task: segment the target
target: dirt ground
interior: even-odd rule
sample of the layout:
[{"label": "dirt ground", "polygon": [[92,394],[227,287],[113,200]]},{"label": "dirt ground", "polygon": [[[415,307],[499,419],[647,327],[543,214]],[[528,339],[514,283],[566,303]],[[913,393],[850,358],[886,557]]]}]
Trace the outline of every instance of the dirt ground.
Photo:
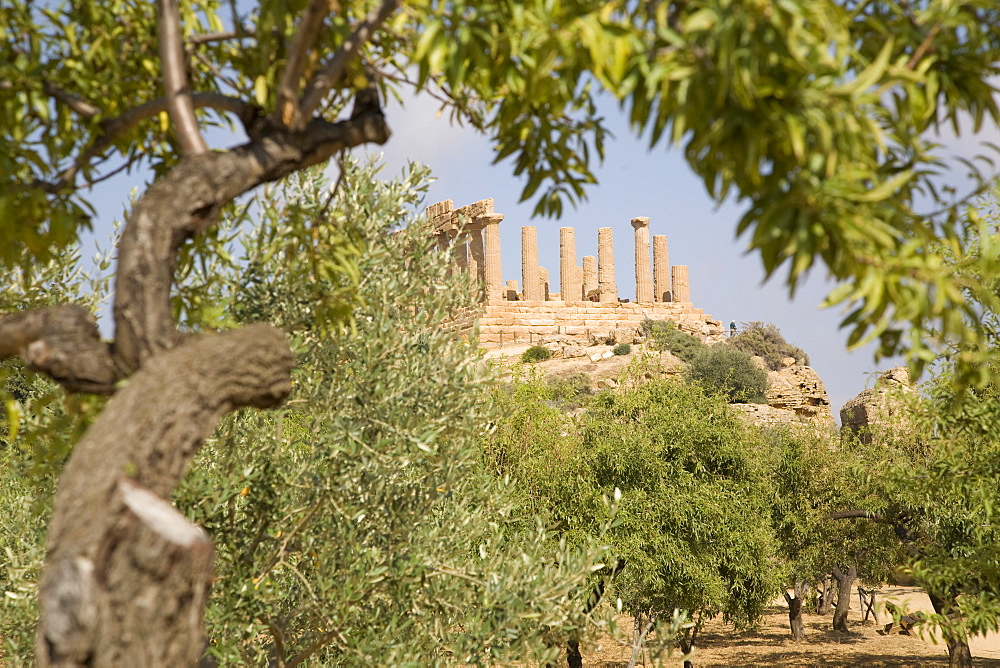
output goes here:
[{"label": "dirt ground", "polygon": [[[885,636],[876,633],[892,618],[884,610],[884,602],[888,600],[912,610],[932,611],[927,595],[915,587],[885,587],[877,596],[879,623],[863,623],[855,594],[849,617],[850,634],[843,635],[830,630],[831,617],[806,614],[804,619],[807,636],[806,642],[796,643],[789,639],[787,607],[783,600],[777,600],[768,608],[765,618],[756,630],[738,633],[717,619],[707,623],[699,637],[692,659],[696,666],[889,666],[897,668],[913,666],[948,666],[947,647],[942,643],[935,644],[932,638],[921,638],[916,629],[913,635],[900,634],[898,626]],[[587,668],[626,668],[631,649],[607,636],[583,648],[584,664]],[[976,666],[1000,668],[1000,634],[971,639],[970,646]],[[618,623],[621,628],[631,629],[631,619],[623,616]],[[667,667],[681,666],[682,662],[676,657],[664,662]]]}]

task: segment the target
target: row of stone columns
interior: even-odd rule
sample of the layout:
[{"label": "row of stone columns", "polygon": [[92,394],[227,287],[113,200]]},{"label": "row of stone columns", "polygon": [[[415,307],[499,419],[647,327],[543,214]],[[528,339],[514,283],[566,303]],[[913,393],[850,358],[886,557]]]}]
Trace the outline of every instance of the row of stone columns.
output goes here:
[{"label": "row of stone columns", "polygon": [[[451,199],[428,207],[428,214],[435,223],[435,234],[438,246],[443,249],[451,248],[457,269],[472,274],[484,288],[482,297],[489,300],[509,299],[517,293],[517,281],[502,282],[499,224],[505,216],[493,212],[493,200],[489,199],[455,210]],[[560,296],[564,301],[591,300],[617,304],[618,298],[614,266],[614,252],[612,227],[599,228],[597,257],[584,255],[581,266],[577,266],[575,229],[563,226],[560,230]],[[630,220],[635,232],[635,259],[636,303],[690,301],[688,268],[682,265],[674,266],[672,274],[669,262],[667,236],[653,235],[651,267],[650,256],[649,217],[636,217]],[[537,228],[525,225],[522,229],[522,274],[523,300],[539,301],[549,299],[549,286],[547,272],[539,266]],[[467,221],[463,228],[459,223],[463,217]]]},{"label": "row of stone columns", "polygon": [[[610,227],[600,228],[598,234],[598,256],[583,256],[583,267],[576,265],[575,229],[563,226],[560,230],[560,296],[563,301],[592,300],[615,304],[618,300],[614,263],[613,231]],[[674,266],[672,276],[669,262],[667,236],[654,235],[652,247],[652,266],[650,262],[649,217],[635,217],[631,222],[635,232],[636,303],[690,301],[690,294],[687,265]],[[548,299],[548,273],[539,265],[538,254],[537,227],[525,225],[522,229],[522,275],[523,299],[533,301]]]}]

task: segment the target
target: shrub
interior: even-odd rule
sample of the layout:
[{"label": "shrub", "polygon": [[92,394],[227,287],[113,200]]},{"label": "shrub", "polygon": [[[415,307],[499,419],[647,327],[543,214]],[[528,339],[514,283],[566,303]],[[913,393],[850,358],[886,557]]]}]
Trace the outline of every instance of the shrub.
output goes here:
[{"label": "shrub", "polygon": [[792,357],[800,364],[809,365],[809,356],[800,348],[787,342],[776,325],[757,321],[744,323],[744,329],[739,335],[731,340],[731,344],[736,348],[749,354],[763,358],[767,367],[772,370],[779,370],[782,366],[781,358]]},{"label": "shrub", "polygon": [[688,377],[700,383],[708,390],[715,390],[725,395],[734,403],[765,403],[765,393],[769,384],[767,373],[758,367],[747,353],[727,345],[718,345],[711,347],[706,347],[694,358]]},{"label": "shrub", "polygon": [[626,343],[621,343],[612,348],[612,353],[617,356],[622,356],[627,355],[631,353],[631,348],[630,344]]},{"label": "shrub", "polygon": [[552,356],[552,351],[541,345],[535,345],[525,350],[521,357],[521,362],[536,362],[548,359]]},{"label": "shrub", "polygon": [[585,374],[581,373],[577,373],[562,377],[551,377],[546,380],[546,384],[551,391],[553,396],[553,400],[566,404],[574,405],[580,405],[578,399],[584,396],[592,394],[589,377]]},{"label": "shrub", "polygon": [[673,354],[684,361],[690,363],[705,346],[699,339],[678,329],[674,323],[667,321],[657,321],[645,319],[642,326],[644,335],[651,341],[652,348],[656,350],[668,350]]}]

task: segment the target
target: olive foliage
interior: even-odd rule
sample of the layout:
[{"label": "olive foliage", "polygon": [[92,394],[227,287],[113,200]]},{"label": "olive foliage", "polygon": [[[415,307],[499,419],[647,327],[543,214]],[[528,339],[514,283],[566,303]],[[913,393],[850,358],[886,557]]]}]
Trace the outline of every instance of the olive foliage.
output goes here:
[{"label": "olive foliage", "polygon": [[[962,290],[975,292],[977,302],[996,307],[996,296],[974,276],[995,273],[996,257],[969,253],[961,234],[966,200],[943,180],[956,166],[933,134],[940,127],[983,129],[1000,119],[993,82],[1000,68],[1000,10],[992,0],[880,2],[722,0],[670,3],[582,0],[554,3],[374,0],[338,4],[336,11],[273,0],[233,8],[217,0],[178,3],[178,21],[192,101],[202,126],[240,122],[252,133],[301,127],[310,112],[332,121],[356,92],[374,82],[387,97],[423,89],[438,97],[447,112],[487,134],[525,184],[523,198],[536,198],[536,212],[553,216],[585,196],[608,134],[598,98],[605,93],[618,100],[634,128],[654,145],[677,145],[715,200],[734,196],[743,212],[737,227],[770,275],[784,268],[790,290],[818,262],[840,283],[826,301],[848,307],[849,344],[878,339],[881,354],[907,353],[918,368],[932,361],[942,342],[958,343],[971,351],[956,371],[959,382],[986,384],[982,362],[993,356]],[[0,232],[12,242],[0,248],[0,262],[44,256],[71,242],[93,214],[84,186],[142,162],[163,173],[178,161],[179,143],[161,95],[157,29],[163,22],[152,5],[121,0],[40,7],[18,0],[0,9],[0,120]],[[992,175],[991,148],[961,162],[972,194],[986,190]],[[959,280],[928,248],[940,243],[976,271]]]},{"label": "olive foliage", "polygon": [[[581,541],[609,522],[613,523],[603,538],[623,566],[610,591],[632,615],[672,621],[676,610],[682,611],[696,626],[719,614],[739,627],[751,626],[778,591],[781,573],[770,561],[777,548],[769,522],[771,487],[769,445],[752,429],[744,426],[719,395],[708,395],[699,387],[670,379],[648,380],[636,362],[631,376],[622,379],[622,389],[602,392],[585,403],[583,413],[575,419],[552,401],[551,387],[527,377],[499,394],[504,414],[491,441],[492,460],[527,489],[534,505],[568,541]],[[661,632],[660,640],[669,648],[679,636]],[[613,516],[605,499],[617,498]],[[690,637],[691,626],[681,634]]]},{"label": "olive foliage", "polygon": [[[492,376],[473,348],[437,324],[460,313],[472,289],[460,276],[448,276],[448,258],[429,244],[425,222],[411,213],[427,183],[428,170],[414,166],[398,180],[381,182],[374,167],[346,160],[335,204],[323,210],[331,190],[321,172],[306,172],[244,207],[254,212],[251,218],[238,211],[224,221],[214,242],[233,262],[190,272],[178,295],[207,294],[190,285],[211,286],[215,309],[182,308],[193,328],[266,320],[282,326],[293,339],[298,360],[292,395],[284,408],[266,413],[244,410],[225,417],[173,497],[180,510],[211,532],[217,544],[215,579],[206,618],[209,655],[222,666],[279,663],[431,665],[453,662],[469,665],[554,660],[564,639],[594,625],[584,608],[592,572],[602,566],[603,550],[595,543],[562,544],[524,512],[519,490],[483,469],[481,442],[495,416],[487,394]],[[19,614],[6,616],[2,630],[11,657],[30,662],[35,611],[32,599],[42,556],[47,503],[57,464],[31,477],[29,444],[44,443],[32,426],[35,421],[60,434],[64,457],[75,433],[64,409],[46,411],[34,398],[11,399],[26,416],[18,441],[3,441],[4,491],[12,515],[0,542],[9,559],[0,581]],[[354,326],[332,331],[317,321],[314,291],[336,291],[341,274],[309,282],[310,267],[285,263],[315,239],[289,233],[298,217],[352,231],[359,275]]]}]

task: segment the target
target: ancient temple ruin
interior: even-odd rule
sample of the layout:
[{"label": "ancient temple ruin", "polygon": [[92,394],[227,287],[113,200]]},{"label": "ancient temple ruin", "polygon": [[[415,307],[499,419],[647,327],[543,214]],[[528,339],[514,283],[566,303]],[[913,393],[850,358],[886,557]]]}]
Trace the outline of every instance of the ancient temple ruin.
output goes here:
[{"label": "ancient temple ruin", "polygon": [[559,229],[560,252],[558,293],[552,289],[547,270],[539,265],[537,229],[533,226],[521,227],[521,283],[513,279],[503,282],[499,227],[505,216],[494,211],[494,199],[485,199],[456,209],[451,199],[429,206],[427,212],[439,248],[451,252],[456,269],[469,272],[481,285],[478,325],[480,343],[487,346],[532,342],[556,336],[587,343],[597,338],[629,339],[645,319],[674,321],[681,329],[708,339],[723,336],[722,324],[692,305],[687,265],[669,265],[667,236],[654,234],[650,245],[649,217],[631,218],[634,231],[636,300],[620,299],[615,277],[613,235],[610,226],[599,229],[596,256],[584,255],[578,265],[576,233],[572,226]]}]

